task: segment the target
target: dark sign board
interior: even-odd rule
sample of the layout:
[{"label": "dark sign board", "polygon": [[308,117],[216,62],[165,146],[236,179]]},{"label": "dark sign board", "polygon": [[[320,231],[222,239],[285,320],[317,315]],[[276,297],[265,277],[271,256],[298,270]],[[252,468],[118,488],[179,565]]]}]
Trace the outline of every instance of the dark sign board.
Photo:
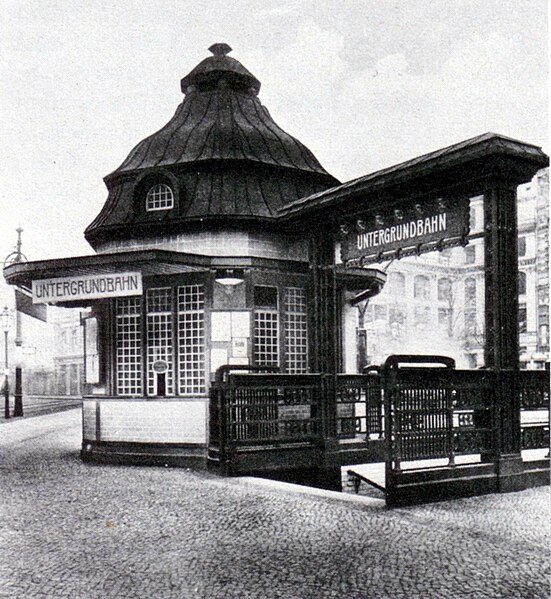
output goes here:
[{"label": "dark sign board", "polygon": [[47,306],[43,304],[33,304],[31,296],[15,288],[16,310],[20,312],[47,323]]},{"label": "dark sign board", "polygon": [[469,204],[467,200],[450,204],[439,200],[431,203],[410,205],[406,208],[395,209],[391,212],[375,215],[366,216],[351,223],[344,224],[341,228],[342,235],[341,256],[343,261],[371,258],[375,261],[390,259],[400,252],[409,248],[416,248],[417,253],[432,251],[439,242],[458,242],[469,233]]}]

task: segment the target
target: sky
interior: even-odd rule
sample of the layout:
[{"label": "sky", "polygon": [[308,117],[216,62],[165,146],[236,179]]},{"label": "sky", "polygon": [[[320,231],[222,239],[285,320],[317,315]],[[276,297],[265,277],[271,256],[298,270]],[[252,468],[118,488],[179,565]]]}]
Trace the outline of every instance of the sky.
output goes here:
[{"label": "sky", "polygon": [[0,259],[15,246],[17,226],[23,227],[23,250],[29,261],[93,253],[82,233],[100,210],[107,196],[102,177],[115,170],[138,142],[166,124],[182,100],[179,80],[210,54],[207,48],[215,42],[228,42],[234,56],[262,82],[259,98],[279,125],[307,145],[331,174],[345,181],[492,130],[548,149],[548,98],[547,0],[280,0],[274,3],[267,0],[117,0],[1,0],[0,69],[0,134],[3,150],[0,162]]}]

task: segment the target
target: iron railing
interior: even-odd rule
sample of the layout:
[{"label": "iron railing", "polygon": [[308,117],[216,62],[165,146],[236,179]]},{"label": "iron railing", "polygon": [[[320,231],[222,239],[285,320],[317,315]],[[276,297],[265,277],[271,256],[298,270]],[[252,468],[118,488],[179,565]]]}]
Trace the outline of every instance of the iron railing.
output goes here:
[{"label": "iron railing", "polygon": [[[386,436],[389,443],[389,461],[394,469],[399,470],[402,462],[413,462],[422,460],[446,458],[450,465],[455,465],[455,456],[487,453],[495,450],[497,441],[496,432],[496,409],[494,401],[495,380],[494,373],[489,371],[455,370],[453,360],[439,356],[393,356],[386,362],[383,372],[383,385],[385,397],[385,410],[387,415]],[[418,365],[422,363],[441,364],[442,368],[429,368]],[[399,367],[402,362],[408,365],[403,368]]]},{"label": "iron railing", "polygon": [[360,438],[364,440],[369,440],[371,434],[376,434],[381,438],[383,431],[383,414],[381,380],[379,372],[373,369],[365,374],[359,375],[337,375],[335,384],[336,406],[337,437],[342,439],[353,438]]},{"label": "iron railing", "polygon": [[323,390],[322,375],[244,374],[228,372],[219,377],[211,392],[210,427],[210,446],[217,445],[222,441],[226,447],[240,447],[295,442],[317,442],[320,435],[320,430]]},{"label": "iron railing", "polygon": [[[521,415],[521,446],[522,450],[537,449],[548,449],[550,442],[550,398],[549,371],[521,370],[519,374],[519,388]],[[547,419],[543,413],[547,411]]]},{"label": "iron railing", "polygon": [[[402,463],[447,458],[449,466],[455,466],[457,456],[473,456],[473,460],[462,458],[462,462],[491,461],[500,448],[500,414],[497,394],[501,384],[500,374],[490,370],[456,370],[453,359],[436,356],[394,356],[389,359],[381,371],[373,367],[361,375],[322,375],[318,374],[290,375],[266,372],[267,368],[227,366],[220,369],[211,390],[209,433],[209,452],[227,460],[233,453],[271,447],[275,451],[280,451],[283,445],[323,449],[325,441],[330,438],[368,442],[374,434],[385,438],[387,459],[392,469],[399,470]],[[546,372],[521,371],[519,375],[520,404],[523,411],[533,413],[548,410],[549,386]],[[523,422],[521,433],[522,449],[546,448],[549,443],[549,416],[546,420]]]}]

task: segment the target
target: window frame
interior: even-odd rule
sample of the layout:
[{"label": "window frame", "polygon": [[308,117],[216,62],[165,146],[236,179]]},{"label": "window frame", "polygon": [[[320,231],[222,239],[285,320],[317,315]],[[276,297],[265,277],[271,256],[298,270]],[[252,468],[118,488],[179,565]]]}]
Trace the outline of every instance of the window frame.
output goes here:
[{"label": "window frame", "polygon": [[[210,377],[209,366],[209,356],[207,338],[209,328],[211,304],[208,299],[211,295],[210,282],[202,275],[187,274],[182,277],[158,277],[148,283],[144,288],[143,295],[138,298],[140,305],[137,315],[138,323],[137,332],[139,340],[139,383],[133,393],[120,393],[119,369],[118,354],[119,350],[117,341],[112,348],[111,361],[113,374],[112,379],[112,393],[118,397],[143,397],[149,399],[153,399],[159,396],[151,393],[149,372],[148,321],[150,314],[155,314],[148,310],[147,300],[148,294],[151,290],[170,289],[170,298],[171,306],[170,317],[171,339],[171,362],[170,367],[172,379],[172,389],[169,393],[169,379],[166,380],[166,393],[163,399],[202,397],[207,396]],[[184,383],[181,374],[179,318],[181,314],[178,310],[178,291],[180,287],[199,286],[203,291],[202,314],[201,324],[203,339],[203,353],[201,363],[202,367],[203,391],[180,393]],[[111,302],[113,314],[113,332],[115,340],[118,334],[117,323],[117,301],[134,298],[117,298]],[[156,389],[154,380],[153,389],[154,393]]]},{"label": "window frame", "polygon": [[[251,353],[251,365],[259,366],[275,364],[258,364],[256,352],[257,326],[257,313],[264,312],[277,313],[278,325],[277,331],[278,335],[278,360],[276,366],[283,372],[289,373],[296,370],[296,368],[290,368],[288,350],[290,346],[290,342],[288,338],[290,318],[299,316],[302,323],[300,329],[304,332],[298,336],[305,339],[306,356],[303,361],[305,369],[302,373],[307,373],[311,371],[311,330],[311,320],[308,281],[302,276],[284,275],[276,281],[258,273],[251,280],[250,300],[252,324]],[[254,305],[255,287],[271,287],[277,289],[277,309]],[[304,312],[300,313],[288,310],[288,292],[292,289],[299,289],[302,293]]]},{"label": "window frame", "polygon": [[[147,213],[160,211],[171,210],[174,208],[176,201],[175,197],[175,193],[171,186],[167,183],[163,181],[159,181],[149,186],[145,194],[144,204],[145,212]],[[170,205],[158,205],[150,206],[150,196],[152,196],[157,188],[164,188],[163,191],[169,190],[170,194]]]}]

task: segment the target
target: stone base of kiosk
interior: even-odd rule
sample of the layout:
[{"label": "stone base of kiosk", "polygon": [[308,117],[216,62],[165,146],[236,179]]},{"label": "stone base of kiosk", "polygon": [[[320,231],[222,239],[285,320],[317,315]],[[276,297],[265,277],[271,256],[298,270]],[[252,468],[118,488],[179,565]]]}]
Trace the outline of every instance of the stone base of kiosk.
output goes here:
[{"label": "stone base of kiosk", "polygon": [[207,422],[208,398],[172,398],[154,399],[138,398],[128,399],[95,397],[83,399],[83,436],[81,456],[85,461],[92,461],[121,464],[146,464],[201,468],[206,468]]}]

